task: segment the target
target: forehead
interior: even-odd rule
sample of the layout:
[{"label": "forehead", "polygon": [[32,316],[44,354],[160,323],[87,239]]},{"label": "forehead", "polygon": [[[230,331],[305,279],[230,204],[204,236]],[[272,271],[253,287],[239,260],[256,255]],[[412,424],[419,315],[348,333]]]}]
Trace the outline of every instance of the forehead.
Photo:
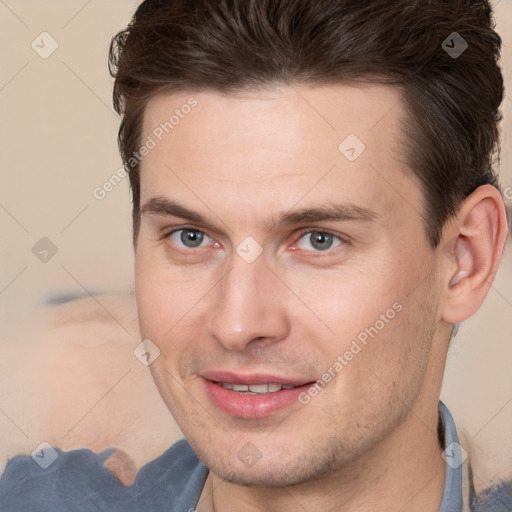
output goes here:
[{"label": "forehead", "polygon": [[[211,91],[162,94],[153,97],[148,103],[144,112],[143,133],[148,134],[155,132],[158,139],[162,128],[164,138],[196,146],[198,156],[212,150],[216,152],[223,148],[234,149],[237,145],[245,148],[251,141],[263,150],[270,146],[290,152],[295,150],[304,152],[312,146],[337,149],[339,143],[347,134],[354,134],[366,144],[380,150],[400,137],[400,123],[404,117],[404,110],[399,91],[391,86],[375,84],[339,84],[328,86],[290,86],[244,91],[228,94]],[[298,147],[293,144],[303,143]]]},{"label": "forehead", "polygon": [[195,195],[183,184],[193,184],[199,196],[213,201],[212,194],[226,192],[225,201],[242,200],[247,209],[260,207],[267,199],[269,207],[279,202],[290,207],[303,196],[303,201],[329,201],[358,198],[363,207],[373,206],[389,210],[408,207],[400,204],[406,196],[411,201],[421,202],[421,196],[412,175],[403,161],[401,143],[405,111],[399,91],[389,86],[373,84],[356,85],[339,84],[327,86],[287,86],[226,94],[208,91],[176,93],[156,96],[147,103],[143,123],[142,143],[152,137],[156,145],[141,162],[141,202],[159,192],[181,193],[193,200]]}]

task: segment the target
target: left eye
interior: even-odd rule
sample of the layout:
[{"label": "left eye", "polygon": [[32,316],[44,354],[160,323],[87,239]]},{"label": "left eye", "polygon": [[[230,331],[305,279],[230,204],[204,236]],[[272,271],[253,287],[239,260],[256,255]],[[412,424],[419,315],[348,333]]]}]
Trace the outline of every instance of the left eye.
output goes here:
[{"label": "left eye", "polygon": [[303,235],[297,244],[300,248],[305,250],[324,251],[335,248],[342,244],[342,240],[338,237],[332,234],[326,232],[320,231],[312,231]]},{"label": "left eye", "polygon": [[212,240],[210,237],[201,231],[193,229],[187,228],[182,228],[171,233],[169,236],[173,243],[179,246],[183,246],[189,249],[193,249],[205,245],[204,243],[205,241],[207,246]]}]

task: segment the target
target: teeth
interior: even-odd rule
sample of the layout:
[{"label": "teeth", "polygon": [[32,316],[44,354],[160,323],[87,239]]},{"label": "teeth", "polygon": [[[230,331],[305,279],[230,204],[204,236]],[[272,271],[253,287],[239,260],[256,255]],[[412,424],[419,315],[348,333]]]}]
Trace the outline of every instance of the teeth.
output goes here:
[{"label": "teeth", "polygon": [[223,383],[219,383],[222,387],[226,389],[253,395],[256,394],[264,394],[277,392],[282,390],[291,389],[296,386],[290,385],[284,385],[269,383],[271,384],[263,384],[247,385],[241,384]]},{"label": "teeth", "polygon": [[268,384],[260,384],[258,385],[250,385],[249,388],[250,391],[256,393],[267,393],[269,392],[269,388]]}]

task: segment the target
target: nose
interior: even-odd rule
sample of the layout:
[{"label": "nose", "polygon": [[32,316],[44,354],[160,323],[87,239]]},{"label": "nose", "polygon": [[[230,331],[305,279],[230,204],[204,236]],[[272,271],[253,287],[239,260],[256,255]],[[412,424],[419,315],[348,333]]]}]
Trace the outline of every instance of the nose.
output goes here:
[{"label": "nose", "polygon": [[228,273],[219,283],[211,297],[212,305],[207,322],[207,327],[211,336],[227,349],[233,351],[243,351],[251,344],[274,343],[284,339],[288,335],[290,326],[288,317],[286,313],[286,299],[283,295],[282,285],[266,264],[264,257],[260,256],[255,262],[248,263],[234,253],[232,264]]}]

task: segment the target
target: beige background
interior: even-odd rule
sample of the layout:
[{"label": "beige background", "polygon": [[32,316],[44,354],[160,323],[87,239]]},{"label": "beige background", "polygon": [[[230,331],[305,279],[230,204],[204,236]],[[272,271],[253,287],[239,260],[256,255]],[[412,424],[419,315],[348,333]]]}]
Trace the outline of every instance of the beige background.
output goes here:
[{"label": "beige background", "polygon": [[[0,315],[2,356],[0,362],[0,439],[5,439],[0,458],[18,451],[30,452],[43,440],[71,449],[85,444],[97,450],[114,443],[128,450],[139,465],[160,453],[178,434],[155,392],[146,369],[133,357],[132,350],[139,342],[133,301],[127,295],[133,288],[133,264],[128,183],[126,179],[101,201],[93,197],[94,188],[102,185],[121,165],[116,146],[118,119],[111,106],[111,79],[107,72],[107,51],[111,36],[127,23],[138,2],[132,0],[52,1],[0,0],[0,157],[1,175],[0,198]],[[512,260],[509,240],[499,275],[483,308],[460,329],[450,352],[442,397],[469,438],[466,445],[481,463],[479,478],[485,480],[512,469],[511,445],[512,407]],[[503,0],[496,5],[498,29],[504,40],[503,63],[508,95],[503,105],[504,114],[501,173],[503,187],[512,187],[512,2]],[[46,311],[39,306],[48,294],[85,291],[110,294],[82,302],[79,311],[67,306]],[[42,59],[30,45],[45,30],[60,46],[48,59]],[[39,262],[31,248],[43,237],[49,237],[59,251],[48,263]]]}]

